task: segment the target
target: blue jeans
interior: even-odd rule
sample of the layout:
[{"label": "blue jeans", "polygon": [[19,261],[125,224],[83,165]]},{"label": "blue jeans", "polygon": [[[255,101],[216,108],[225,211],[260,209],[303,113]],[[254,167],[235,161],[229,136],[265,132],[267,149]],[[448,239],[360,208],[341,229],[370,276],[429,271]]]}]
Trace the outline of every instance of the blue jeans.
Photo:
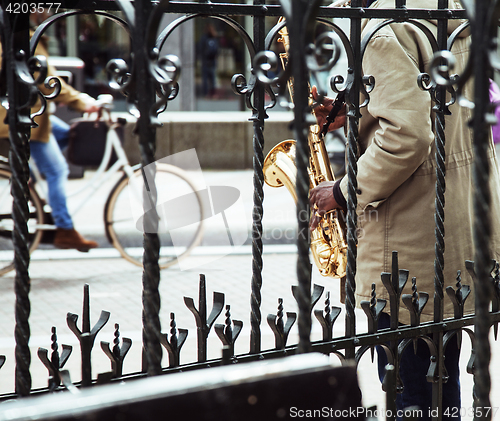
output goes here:
[{"label": "blue jeans", "polygon": [[62,151],[68,146],[69,141],[69,137],[70,125],[60,118],[54,115],[50,115],[50,120],[52,128],[52,132],[55,137],[57,142],[59,146]]},{"label": "blue jeans", "polygon": [[51,134],[49,142],[30,141],[31,154],[40,172],[46,179],[48,186],[48,202],[52,209],[52,214],[55,224],[58,228],[69,229],[73,229],[73,223],[67,207],[66,198],[65,186],[69,171],[67,163],[54,137]]},{"label": "blue jeans", "polygon": [[[416,354],[414,353],[413,344],[409,344],[403,352],[400,364],[400,377],[404,386],[403,393],[397,395],[396,404],[398,411],[411,406],[419,406],[423,413],[421,420],[431,420],[432,390],[432,383],[427,382],[426,376],[430,363],[430,352],[424,341],[419,340]],[[445,366],[449,377],[446,383],[443,383],[443,420],[457,421],[461,420],[459,415],[461,404],[459,368],[459,361],[460,353],[457,343],[456,336],[453,336],[445,349]],[[379,377],[382,382],[387,362],[387,358],[385,352],[381,347],[377,347]],[[378,329],[390,328],[390,316],[386,313],[382,313],[378,323]]]}]

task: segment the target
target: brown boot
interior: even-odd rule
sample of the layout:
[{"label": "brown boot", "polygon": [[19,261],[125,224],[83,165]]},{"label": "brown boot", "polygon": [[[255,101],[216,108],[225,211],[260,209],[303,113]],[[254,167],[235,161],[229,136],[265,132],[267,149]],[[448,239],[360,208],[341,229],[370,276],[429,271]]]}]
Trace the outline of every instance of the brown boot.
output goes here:
[{"label": "brown boot", "polygon": [[86,239],[74,229],[67,229],[57,228],[56,231],[53,245],[58,248],[65,249],[76,249],[82,252],[88,252],[92,248],[97,248],[98,246],[97,242]]}]

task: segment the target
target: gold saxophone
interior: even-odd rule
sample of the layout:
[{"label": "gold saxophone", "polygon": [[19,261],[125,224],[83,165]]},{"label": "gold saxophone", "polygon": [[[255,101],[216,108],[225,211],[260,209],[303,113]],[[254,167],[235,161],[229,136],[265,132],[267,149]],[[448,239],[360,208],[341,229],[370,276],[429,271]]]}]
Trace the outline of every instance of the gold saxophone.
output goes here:
[{"label": "gold saxophone", "polygon": [[[311,234],[311,242],[310,247],[313,258],[320,272],[324,276],[336,277],[341,278],[345,276],[346,270],[346,262],[347,244],[338,218],[337,209],[326,213],[322,218],[316,229]],[[296,188],[296,175],[297,171],[295,163],[296,145],[295,140],[286,140],[281,142],[272,149],[265,158],[263,166],[264,180],[270,187],[280,187],[284,185],[292,196],[297,203]],[[310,127],[308,139],[310,154],[308,173],[310,182],[310,188],[314,188],[322,182],[335,180],[319,125],[315,124]],[[279,54],[284,68],[285,67],[289,49],[289,38],[286,25],[279,32],[281,38],[277,40],[282,43],[286,52]],[[293,98],[293,81],[289,80],[288,87],[291,98]]]}]

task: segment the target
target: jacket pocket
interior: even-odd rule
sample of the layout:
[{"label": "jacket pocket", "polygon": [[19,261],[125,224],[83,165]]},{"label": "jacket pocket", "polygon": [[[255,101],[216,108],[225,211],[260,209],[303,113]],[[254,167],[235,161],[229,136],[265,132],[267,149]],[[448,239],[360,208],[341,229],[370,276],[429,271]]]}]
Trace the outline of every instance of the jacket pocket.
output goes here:
[{"label": "jacket pocket", "polygon": [[361,216],[363,213],[370,212],[370,209],[376,209],[383,203],[388,199],[381,199],[381,200],[369,202],[364,205],[365,206],[361,205],[358,204],[358,216]]}]

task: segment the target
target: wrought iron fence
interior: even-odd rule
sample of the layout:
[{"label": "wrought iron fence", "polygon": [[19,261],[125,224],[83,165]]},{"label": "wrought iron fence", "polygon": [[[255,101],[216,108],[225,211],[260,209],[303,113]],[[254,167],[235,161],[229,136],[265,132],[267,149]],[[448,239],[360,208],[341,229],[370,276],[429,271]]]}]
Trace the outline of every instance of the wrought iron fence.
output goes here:
[{"label": "wrought iron fence", "polygon": [[[49,387],[39,393],[158,375],[232,363],[261,360],[314,351],[336,355],[343,361],[359,361],[363,354],[378,345],[384,346],[394,369],[389,369],[384,386],[387,393],[387,409],[395,411],[395,397],[399,387],[397,370],[400,353],[416,338],[423,338],[432,352],[428,377],[433,386],[433,406],[439,410],[436,420],[442,417],[442,385],[445,380],[443,348],[451,339],[465,332],[472,341],[473,353],[468,367],[475,378],[475,404],[479,407],[491,407],[489,370],[490,354],[488,335],[492,325],[496,335],[500,312],[500,273],[492,264],[488,248],[490,238],[487,139],[488,126],[491,122],[488,95],[488,79],[499,66],[496,49],[499,6],[497,1],[462,1],[464,9],[448,9],[448,1],[438,0],[436,9],[410,9],[404,0],[396,0],[393,9],[363,8],[361,0],[351,0],[350,7],[330,7],[320,1],[282,0],[280,5],[258,0],[246,4],[158,1],[62,1],[58,12],[42,24],[31,38],[25,6],[31,3],[3,0],[1,18],[3,57],[1,87],[2,102],[8,109],[8,123],[10,131],[14,232],[16,309],[16,368],[15,391],[4,398],[23,397],[32,394],[30,367],[30,287],[27,218],[29,136],[32,123],[31,108],[40,94],[37,85],[45,78],[45,63],[33,55],[41,35],[55,21],[74,14],[97,13],[128,29],[131,37],[132,63],[117,58],[108,64],[111,86],[125,95],[138,111],[137,130],[143,167],[154,162],[157,115],[175,98],[181,65],[174,56],[158,56],[167,38],[178,26],[195,17],[213,17],[232,27],[243,40],[251,59],[252,71],[248,77],[240,74],[233,77],[233,90],[246,98],[254,131],[254,205],[252,230],[251,329],[249,353],[235,356],[234,346],[244,322],[232,320],[229,306],[224,307],[224,293],[214,293],[212,308],[208,314],[205,279],[201,276],[198,305],[189,297],[184,302],[196,319],[198,344],[198,363],[179,365],[179,357],[187,332],[176,327],[175,316],[171,316],[170,335],[162,335],[159,315],[160,301],[159,237],[153,233],[144,234],[143,311],[143,373],[122,373],[123,362],[132,341],[120,339],[119,325],[116,329],[114,344],[100,343],[112,363],[112,372],[91,379],[91,353],[96,335],[108,320],[110,314],[103,311],[97,324],[91,328],[89,316],[89,290],[85,289],[82,328],[77,327],[78,315],[68,314],[67,323],[81,343],[82,383],[74,385],[63,367],[71,352],[70,346],[59,352],[55,327],[52,336],[52,353],[40,348],[38,355],[49,371]],[[382,19],[383,24],[409,22],[422,29],[417,20],[430,19],[438,21],[437,37],[425,33],[436,54],[435,66],[423,77],[435,100],[436,130],[436,224],[435,291],[425,291],[434,294],[435,305],[434,322],[420,323],[420,315],[427,296],[413,282],[412,295],[401,295],[410,274],[399,266],[397,253],[393,253],[392,272],[380,274],[390,298],[391,328],[377,331],[377,321],[386,303],[378,299],[374,290],[371,301],[360,303],[368,319],[369,333],[357,334],[355,314],[356,262],[358,121],[361,114],[360,92],[368,96],[374,81],[363,75],[361,66],[367,40],[361,38],[362,19]],[[335,89],[345,93],[348,105],[348,166],[347,256],[345,337],[333,338],[333,326],[341,311],[325,296],[325,310],[313,310],[323,293],[323,287],[312,284],[308,236],[298,236],[297,283],[293,290],[299,309],[298,315],[289,312],[285,321],[281,301],[276,315],[266,316],[275,337],[275,349],[263,350],[261,344],[262,317],[261,302],[263,255],[262,233],[263,201],[264,127],[268,108],[282,99],[287,80],[294,79],[294,131],[296,136],[297,198],[298,232],[308,232],[309,219],[299,217],[308,213],[309,163],[308,133],[312,124],[308,75],[322,67],[317,62],[326,50],[330,54],[332,50],[343,49],[348,59],[347,78],[335,78]],[[444,288],[443,260],[444,246],[444,194],[445,190],[444,119],[448,111],[445,96],[447,90],[453,92],[455,100],[460,100],[460,90],[471,75],[475,76],[473,102],[465,104],[473,109],[473,120],[476,186],[475,199],[475,237],[476,253],[467,264],[468,281],[458,279],[457,288]],[[447,66],[451,39],[446,34],[447,21],[465,18],[472,35],[470,61],[462,75],[451,75]],[[264,18],[285,16],[290,38],[289,65],[276,79],[268,78],[268,72],[277,58],[270,52],[272,43],[285,23],[279,23],[266,33]],[[213,326],[224,347],[224,356],[217,360],[207,360],[207,337]],[[329,38],[325,45],[314,45],[314,24],[319,21],[328,25],[342,45]],[[464,315],[463,307],[471,289],[466,284],[472,280],[475,285],[476,315]],[[323,329],[323,339],[317,343],[310,340],[313,311]],[[183,15],[157,35],[159,24],[165,12]],[[398,327],[398,314],[401,300],[410,315],[411,325]],[[241,15],[253,17],[253,34],[249,34],[234,18]],[[443,319],[443,302],[447,298],[453,302],[455,318]],[[287,344],[289,331],[296,321],[298,325],[299,343],[294,345]],[[349,35],[330,22],[333,17],[349,20]],[[170,367],[161,367],[162,347],[167,349]],[[122,10],[124,19],[108,14],[110,10]],[[225,309],[224,324],[215,324],[217,318]],[[475,418],[491,419],[491,414],[482,413]],[[331,58],[323,68],[328,69],[336,62]]]}]

